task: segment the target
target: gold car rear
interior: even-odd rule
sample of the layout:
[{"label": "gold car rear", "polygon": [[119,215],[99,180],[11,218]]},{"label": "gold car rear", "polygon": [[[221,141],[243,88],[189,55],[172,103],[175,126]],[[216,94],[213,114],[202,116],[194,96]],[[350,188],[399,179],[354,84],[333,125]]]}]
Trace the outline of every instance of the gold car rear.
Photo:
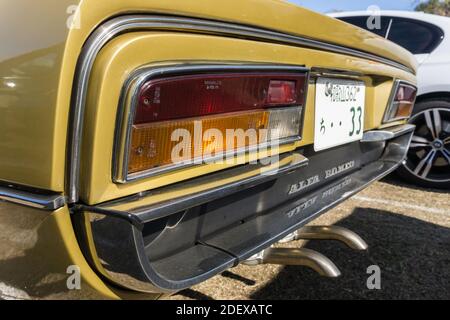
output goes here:
[{"label": "gold car rear", "polygon": [[[108,1],[82,0],[76,12],[80,25],[64,34],[64,46],[51,47],[33,55],[0,63],[0,71],[7,76],[19,67],[39,81],[40,68],[53,75],[37,93],[31,90],[34,82],[18,81],[18,89],[1,95],[0,100],[7,116],[0,118],[0,134],[11,139],[0,138],[0,198],[9,203],[0,203],[0,224],[10,228],[5,222],[13,210],[24,220],[41,216],[27,227],[40,235],[36,241],[50,250],[32,250],[31,256],[43,255],[53,263],[43,262],[38,275],[17,280],[14,285],[22,290],[36,287],[47,270],[64,274],[69,265],[79,265],[88,292],[113,298],[124,297],[135,292],[154,294],[172,293],[195,285],[254,256],[303,227],[307,223],[396,169],[405,157],[415,127],[406,124],[416,97],[414,58],[401,48],[381,38],[343,23],[282,2],[270,1],[229,1],[220,4],[212,1]],[[7,124],[24,118],[40,120],[39,127],[24,128]],[[45,110],[33,108],[25,115],[21,111],[25,102],[35,107],[49,101]],[[25,141],[40,141],[40,150]],[[24,67],[24,60],[34,61],[33,68]],[[52,115],[41,121],[43,111]],[[0,272],[0,280],[8,277]],[[64,245],[55,245],[54,238]]]}]

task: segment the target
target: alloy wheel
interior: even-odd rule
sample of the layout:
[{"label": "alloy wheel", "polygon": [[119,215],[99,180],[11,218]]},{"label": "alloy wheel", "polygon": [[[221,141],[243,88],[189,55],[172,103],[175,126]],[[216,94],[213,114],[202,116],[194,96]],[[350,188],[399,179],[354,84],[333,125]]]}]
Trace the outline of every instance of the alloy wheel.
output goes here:
[{"label": "alloy wheel", "polygon": [[425,110],[415,115],[411,118],[410,123],[415,124],[416,128],[408,154],[404,165],[407,170],[419,179],[430,182],[450,182],[450,110],[441,108],[434,108]]}]

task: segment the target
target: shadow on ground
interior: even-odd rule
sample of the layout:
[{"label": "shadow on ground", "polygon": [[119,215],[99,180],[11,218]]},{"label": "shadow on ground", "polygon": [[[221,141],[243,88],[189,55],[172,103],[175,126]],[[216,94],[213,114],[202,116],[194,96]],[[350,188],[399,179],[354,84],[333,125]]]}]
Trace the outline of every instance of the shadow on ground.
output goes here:
[{"label": "shadow on ground", "polygon": [[[308,269],[295,267],[285,267],[274,280],[251,296],[252,299],[392,299],[450,299],[450,229],[431,224],[412,218],[373,209],[357,208],[349,217],[336,224],[357,231],[368,243],[370,247],[369,251],[361,253],[353,251],[338,243],[327,241],[310,241],[306,247],[323,253],[336,263],[344,275],[337,279],[328,279],[320,277]],[[366,269],[372,265],[377,265],[381,268],[382,274],[381,290],[368,290],[366,285],[368,276]]]},{"label": "shadow on ground", "polygon": [[409,183],[405,181],[394,172],[383,179],[381,181],[392,185],[404,188],[413,189],[413,190],[430,192],[443,193],[449,193],[450,195],[450,189],[437,189],[427,188],[421,187],[417,185]]}]

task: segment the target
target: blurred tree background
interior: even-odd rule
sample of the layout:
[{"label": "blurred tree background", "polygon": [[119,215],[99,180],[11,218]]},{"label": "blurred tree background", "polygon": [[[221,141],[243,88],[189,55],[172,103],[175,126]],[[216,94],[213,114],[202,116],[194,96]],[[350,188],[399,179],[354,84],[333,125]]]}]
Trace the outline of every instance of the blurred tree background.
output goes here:
[{"label": "blurred tree background", "polygon": [[421,1],[421,3],[416,6],[415,10],[418,11],[445,16],[450,16],[450,0],[428,0],[426,1]]}]

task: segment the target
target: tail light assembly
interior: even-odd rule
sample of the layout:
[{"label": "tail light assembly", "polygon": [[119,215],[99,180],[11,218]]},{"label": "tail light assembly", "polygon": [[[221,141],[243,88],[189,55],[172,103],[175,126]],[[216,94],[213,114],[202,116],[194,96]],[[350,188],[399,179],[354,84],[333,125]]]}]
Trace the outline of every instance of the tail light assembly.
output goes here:
[{"label": "tail light assembly", "polygon": [[281,145],[300,140],[308,82],[308,70],[302,67],[290,66],[251,66],[229,65],[223,66],[201,65],[185,65],[185,66],[140,70],[125,86],[121,101],[114,157],[114,182],[122,183],[200,164],[228,161],[240,154],[258,150],[273,145]]},{"label": "tail light assembly", "polygon": [[394,87],[390,101],[384,117],[384,123],[387,123],[402,120],[409,119],[412,113],[416,99],[417,93],[417,89],[414,85],[401,81],[396,81]]}]

